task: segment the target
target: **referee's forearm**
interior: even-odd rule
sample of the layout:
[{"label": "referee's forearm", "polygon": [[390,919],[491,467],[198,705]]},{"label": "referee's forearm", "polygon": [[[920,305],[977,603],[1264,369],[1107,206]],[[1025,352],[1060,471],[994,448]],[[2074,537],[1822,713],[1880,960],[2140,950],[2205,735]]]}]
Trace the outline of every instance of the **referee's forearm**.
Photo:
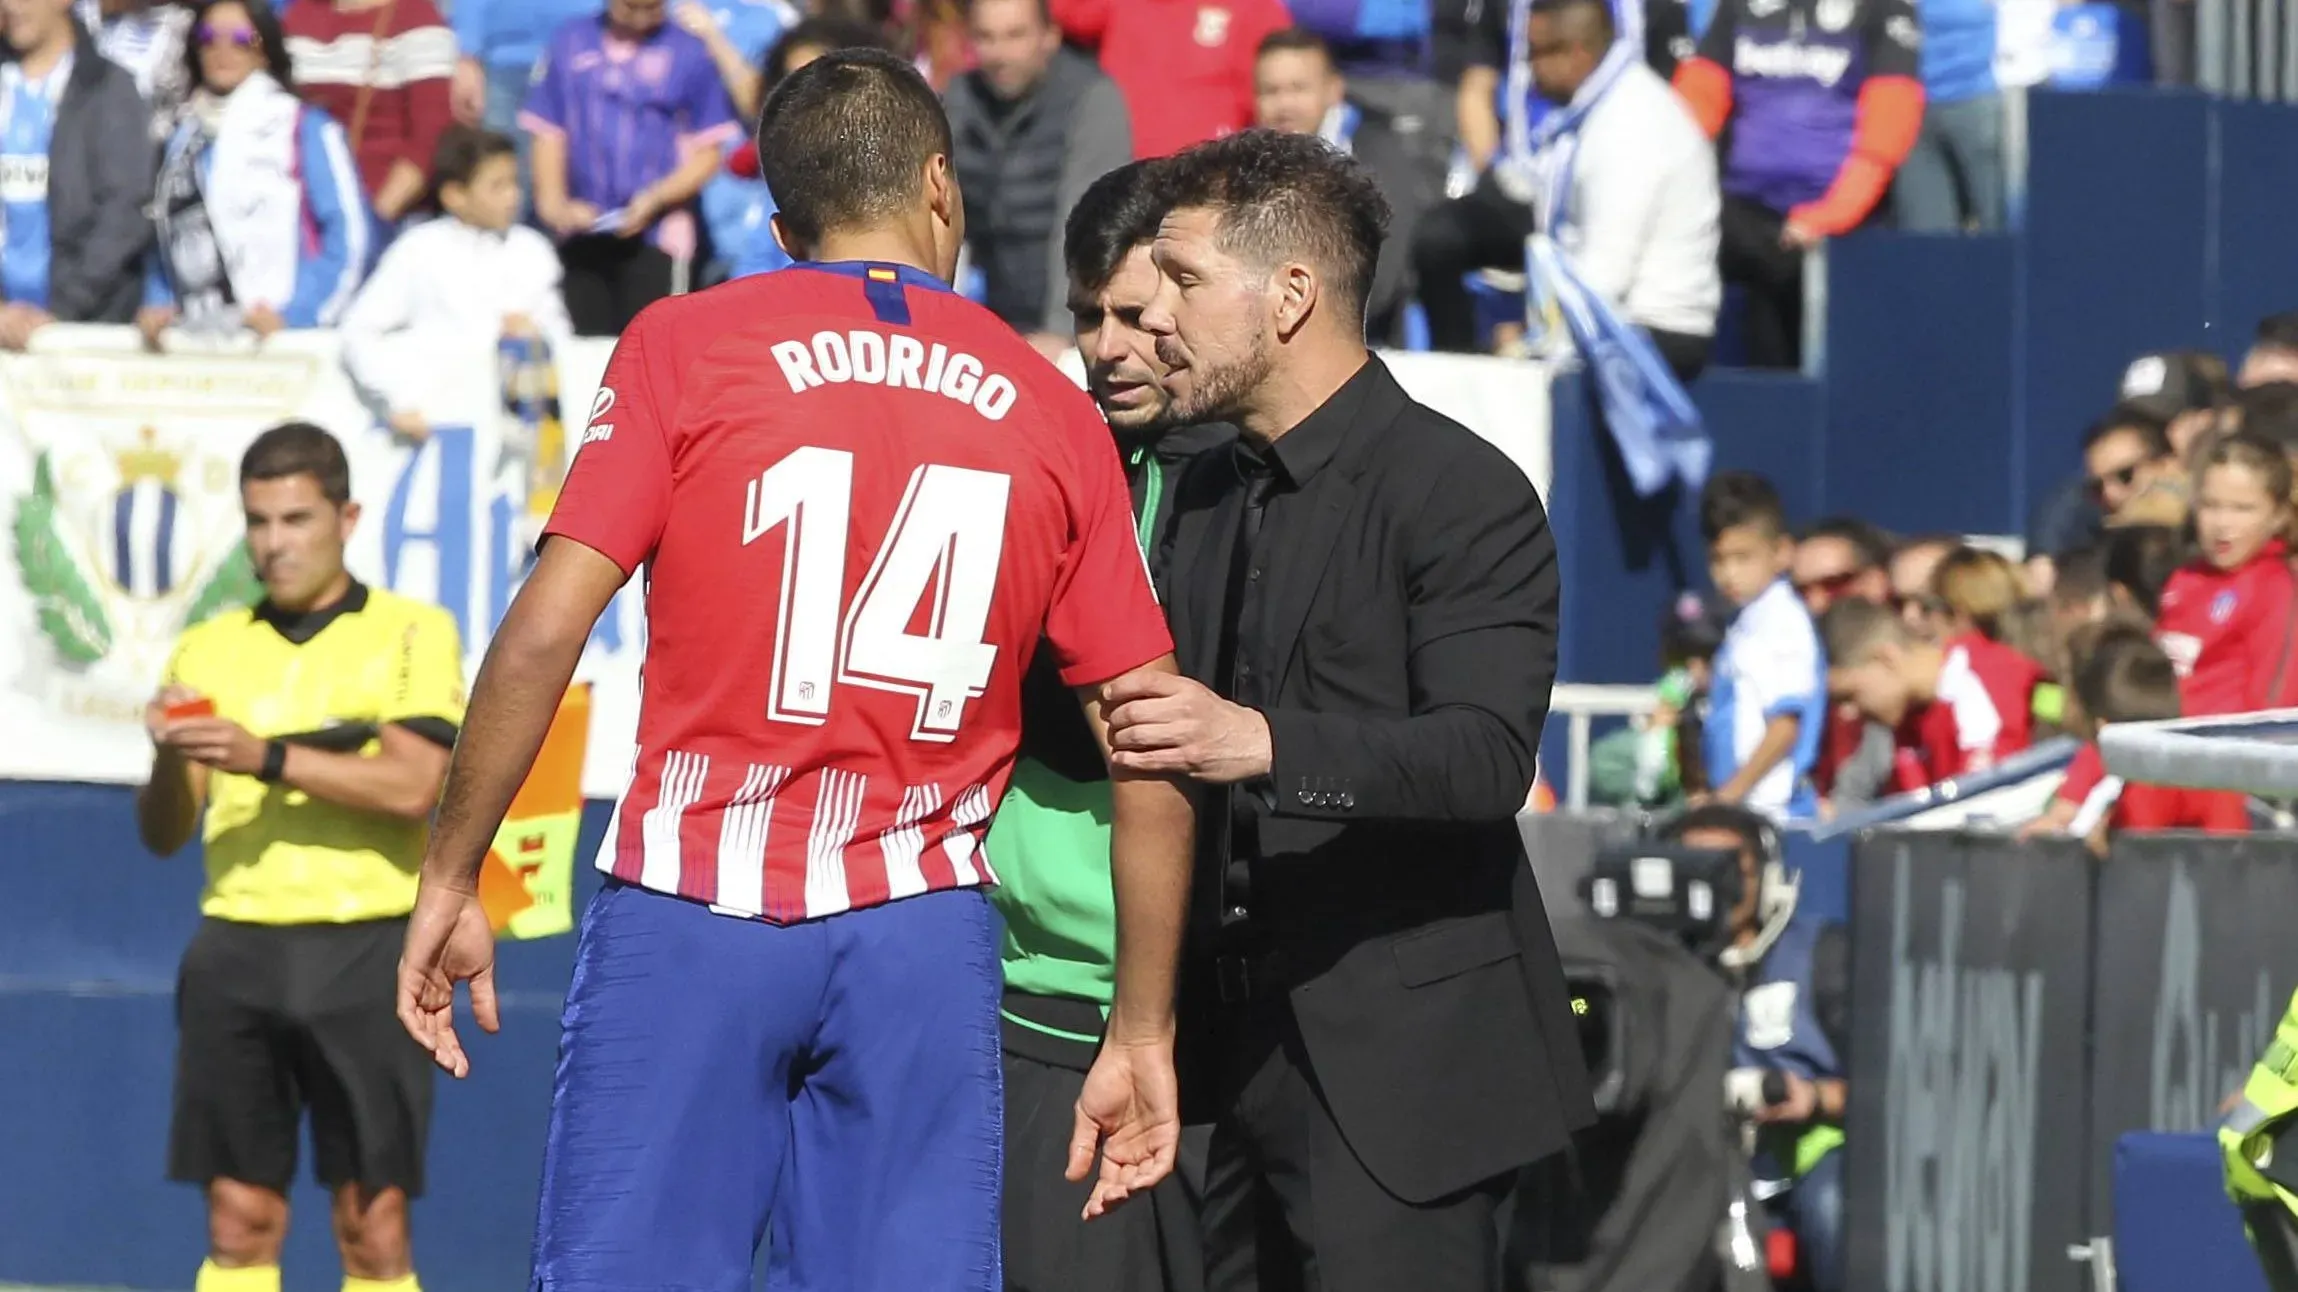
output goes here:
[{"label": "referee's forearm", "polygon": [[585,644],[583,635],[553,632],[521,615],[515,603],[482,662],[449,769],[423,868],[426,880],[465,889],[475,887],[478,870],[508,809],[542,745]]}]

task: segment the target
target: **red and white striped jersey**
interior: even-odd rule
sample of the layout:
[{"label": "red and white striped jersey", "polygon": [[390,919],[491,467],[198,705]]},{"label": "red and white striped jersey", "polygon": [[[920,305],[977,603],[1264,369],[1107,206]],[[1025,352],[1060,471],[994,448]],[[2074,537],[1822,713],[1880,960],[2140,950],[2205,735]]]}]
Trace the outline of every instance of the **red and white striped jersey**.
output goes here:
[{"label": "red and white striped jersey", "polygon": [[648,632],[636,763],[598,862],[624,881],[785,924],[936,890],[995,882],[980,846],[1016,755],[1021,676],[1042,637],[1072,686],[1104,681],[1168,653],[1172,644],[1147,579],[1115,444],[1089,400],[1001,321],[917,271],[871,264],[807,265],[660,302],[642,313],[617,345],[547,533],[595,548],[629,573],[646,566]]}]

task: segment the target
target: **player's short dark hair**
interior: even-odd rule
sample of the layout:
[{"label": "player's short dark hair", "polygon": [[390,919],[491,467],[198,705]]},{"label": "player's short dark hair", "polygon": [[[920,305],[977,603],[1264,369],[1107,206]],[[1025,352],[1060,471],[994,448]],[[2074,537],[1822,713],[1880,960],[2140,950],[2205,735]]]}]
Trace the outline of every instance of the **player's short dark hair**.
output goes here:
[{"label": "player's short dark hair", "polygon": [[2271,349],[2298,353],[2298,311],[2287,311],[2266,316],[2259,321],[2255,330],[2253,347]]},{"label": "player's short dark hair", "polygon": [[2172,662],[2142,625],[2116,624],[2103,629],[2075,665],[2073,682],[2076,696],[2086,714],[2095,722],[2157,721],[2181,716],[2178,678]]},{"label": "player's short dark hair", "polygon": [[773,91],[762,112],[757,139],[761,173],[778,203],[778,215],[801,240],[814,243],[828,230],[860,227],[891,218],[918,200],[921,173],[933,157],[952,155],[952,133],[940,101],[915,67],[883,49],[847,48],[831,52],[786,77]]},{"label": "player's short dark hair", "polygon": [[432,166],[434,190],[440,190],[449,184],[469,185],[484,162],[497,157],[516,157],[516,144],[509,136],[487,129],[455,123],[443,130],[434,152]]},{"label": "player's short dark hair", "polygon": [[1288,52],[1314,53],[1324,58],[1329,67],[1335,64],[1329,44],[1319,35],[1302,27],[1294,26],[1274,31],[1261,40],[1256,50],[1256,61],[1277,53]]},{"label": "player's short dark hair", "polygon": [[1852,549],[1860,571],[1882,567],[1888,561],[1891,550],[1890,540],[1881,528],[1857,517],[1838,515],[1820,519],[1805,528],[1798,537],[1800,541],[1831,539],[1843,542]]},{"label": "player's short dark hair", "polygon": [[2240,431],[2279,445],[2287,452],[2298,452],[2298,383],[2283,381],[2267,383],[2243,389],[2236,394],[2234,401]]},{"label": "player's short dark hair", "polygon": [[2112,435],[2127,432],[2140,436],[2150,460],[2168,457],[2172,452],[2167,430],[2167,422],[2153,410],[2130,402],[2118,404],[2086,430],[2082,443],[2085,452]]},{"label": "player's short dark hair", "polygon": [[1906,644],[1909,634],[1899,615],[1891,608],[1860,598],[1838,598],[1821,617],[1819,627],[1828,663],[1837,667],[1856,665],[1880,645]]},{"label": "player's short dark hair", "polygon": [[1292,258],[1308,261],[1322,271],[1345,313],[1361,320],[1381,246],[1389,225],[1391,209],[1370,171],[1350,155],[1334,149],[1317,136],[1254,128],[1193,146],[1169,158],[1156,176],[1168,211],[1195,208],[1208,209],[1218,217],[1218,242],[1227,253],[1268,268]]},{"label": "player's short dark hair", "polygon": [[2121,587],[2134,606],[2150,618],[2158,614],[2162,592],[2172,574],[2190,558],[2190,546],[2183,532],[2177,527],[2153,525],[2109,528],[2102,543],[2105,577],[2110,587]]},{"label": "player's short dark hair", "polygon": [[1615,36],[1616,27],[1611,7],[1605,0],[1533,0],[1529,11],[1547,16],[1563,25],[1566,33],[1583,45],[1600,53],[1608,49]]},{"label": "player's short dark hair", "polygon": [[1703,538],[1711,545],[1727,530],[1753,526],[1767,537],[1786,536],[1789,532],[1784,507],[1775,486],[1765,477],[1752,471],[1729,470],[1717,473],[1707,482],[1700,499],[1700,524]]},{"label": "player's short dark hair", "polygon": [[1106,286],[1125,257],[1135,248],[1153,241],[1166,205],[1157,178],[1158,159],[1132,161],[1100,176],[1083,192],[1067,218],[1064,231],[1064,262],[1073,289],[1096,292]]},{"label": "player's short dark hair", "polygon": [[865,23],[838,16],[810,16],[802,19],[784,31],[767,51],[760,65],[763,90],[769,92],[788,76],[792,60],[799,49],[812,48],[828,51],[850,48],[886,48],[885,38],[879,30]]},{"label": "player's short dark hair", "polygon": [[261,432],[245,451],[240,468],[240,484],[289,478],[300,475],[313,476],[326,500],[340,506],[351,498],[349,464],[341,443],[325,429],[306,421],[288,421]]}]

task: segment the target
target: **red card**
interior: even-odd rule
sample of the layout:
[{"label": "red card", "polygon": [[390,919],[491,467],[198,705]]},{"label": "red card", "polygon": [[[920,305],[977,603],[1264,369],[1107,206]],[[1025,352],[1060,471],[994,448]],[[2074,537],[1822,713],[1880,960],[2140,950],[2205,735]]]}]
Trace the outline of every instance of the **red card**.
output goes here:
[{"label": "red card", "polygon": [[215,706],[212,698],[201,696],[169,704],[164,710],[165,718],[171,722],[213,717],[215,713]]}]

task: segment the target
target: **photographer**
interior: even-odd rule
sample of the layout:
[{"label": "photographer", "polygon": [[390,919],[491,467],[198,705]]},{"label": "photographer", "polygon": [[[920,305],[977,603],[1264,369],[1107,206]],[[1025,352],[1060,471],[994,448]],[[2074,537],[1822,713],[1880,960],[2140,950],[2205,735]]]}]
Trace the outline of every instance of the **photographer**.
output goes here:
[{"label": "photographer", "polygon": [[1792,890],[1766,872],[1775,861],[1772,829],[1761,817],[1737,806],[1713,804],[1693,809],[1665,825],[1662,837],[1686,847],[1733,852],[1741,859],[1742,893],[1730,916],[1732,942],[1722,957],[1725,967],[1741,977],[1730,1091],[1733,1107],[1757,1127],[1757,1178],[1793,1183],[1780,1206],[1798,1241],[1799,1266],[1813,1292],[1838,1292],[1844,1285],[1841,1131],[1848,1093],[1840,1057],[1847,1043],[1844,1012],[1848,989],[1848,957],[1841,926],[1792,917]]}]

